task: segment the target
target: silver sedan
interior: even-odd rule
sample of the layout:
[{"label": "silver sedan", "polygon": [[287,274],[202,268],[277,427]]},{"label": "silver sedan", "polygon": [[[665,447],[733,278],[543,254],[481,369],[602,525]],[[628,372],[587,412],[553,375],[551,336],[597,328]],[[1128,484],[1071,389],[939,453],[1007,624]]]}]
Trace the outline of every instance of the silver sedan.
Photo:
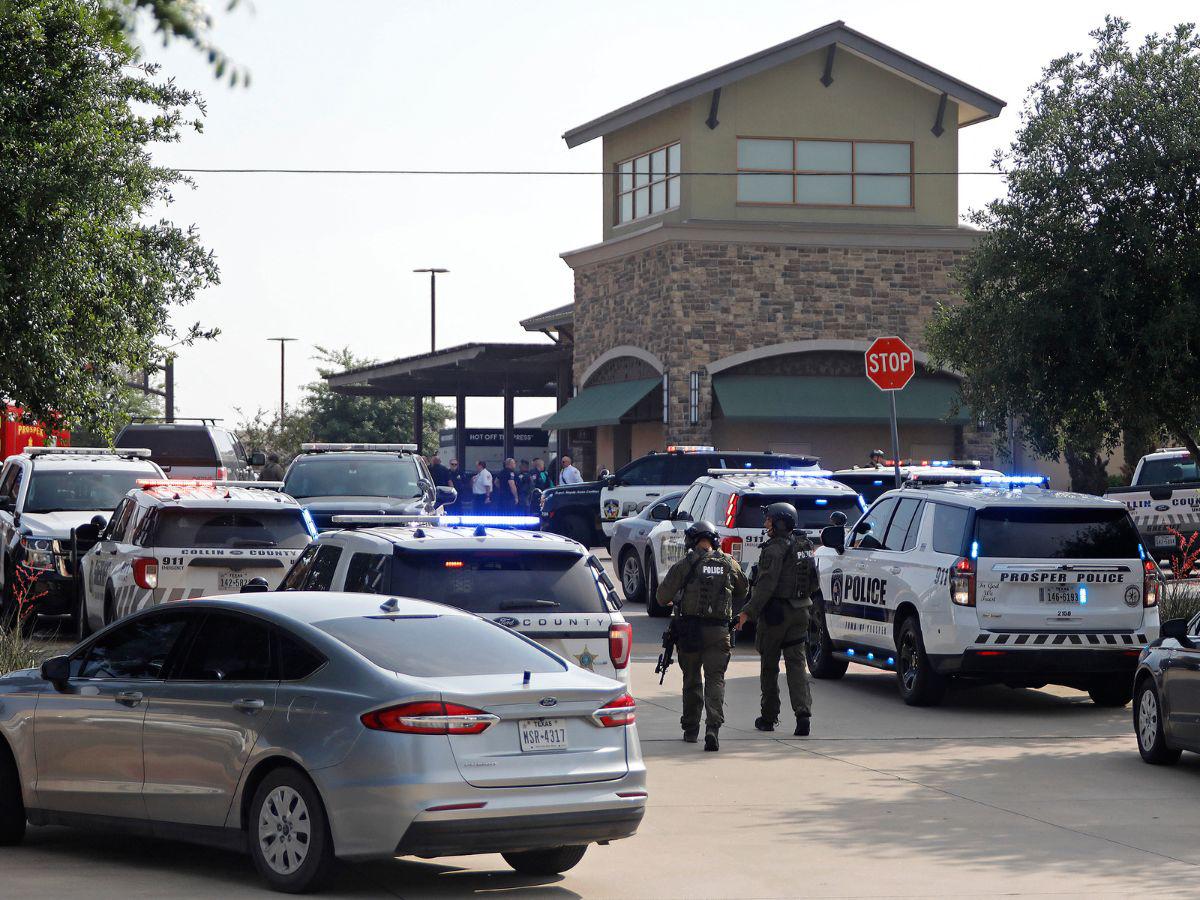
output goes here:
[{"label": "silver sedan", "polygon": [[647,797],[633,701],[620,683],[583,670],[510,630],[459,610],[429,602],[358,594],[294,592],[167,604],[124,619],[40,668],[0,676],[0,845],[20,842],[28,824],[68,824],[247,849],[268,885],[288,892],[314,889],[329,875],[334,858],[354,860],[407,855],[423,857],[498,852],[519,872],[548,876],[576,865],[589,843],[632,836],[642,818]]},{"label": "silver sedan", "polygon": [[649,576],[653,571],[653,558],[649,544],[649,535],[652,529],[661,522],[668,520],[687,490],[669,494],[642,509],[637,515],[626,517],[617,521],[609,544],[612,561],[619,576],[626,599],[631,602],[646,602]]}]

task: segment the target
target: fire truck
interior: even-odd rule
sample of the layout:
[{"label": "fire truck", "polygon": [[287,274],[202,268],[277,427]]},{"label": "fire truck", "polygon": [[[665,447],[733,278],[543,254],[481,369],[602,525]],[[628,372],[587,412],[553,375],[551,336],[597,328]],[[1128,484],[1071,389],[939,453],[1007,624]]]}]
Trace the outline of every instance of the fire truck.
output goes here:
[{"label": "fire truck", "polygon": [[70,446],[70,431],[60,429],[51,431],[45,424],[36,422],[24,413],[23,408],[8,404],[3,404],[0,409],[0,460],[22,452],[28,446],[47,446],[47,434],[52,432],[54,440],[49,442],[58,446]]}]

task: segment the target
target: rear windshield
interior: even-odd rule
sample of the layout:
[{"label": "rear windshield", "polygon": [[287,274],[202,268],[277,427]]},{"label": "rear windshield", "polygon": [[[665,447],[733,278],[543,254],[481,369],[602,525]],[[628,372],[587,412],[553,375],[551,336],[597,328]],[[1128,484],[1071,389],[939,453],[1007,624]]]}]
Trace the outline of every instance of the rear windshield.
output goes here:
[{"label": "rear windshield", "polygon": [[577,554],[518,551],[478,551],[454,552],[400,550],[394,556],[391,589],[398,594],[442,603],[476,613],[492,613],[504,611],[559,613],[597,613],[607,611],[596,579],[583,556]]},{"label": "rear windshield", "polygon": [[835,474],[832,479],[851,488],[862,494],[868,504],[872,503],[885,492],[895,487],[894,473],[890,470],[876,470],[850,474]]},{"label": "rear windshield", "polygon": [[332,496],[352,496],[409,499],[422,496],[417,466],[413,458],[393,456],[349,457],[318,457],[299,458],[292,466],[287,474],[283,491],[297,498]]},{"label": "rear windshield", "polygon": [[116,446],[123,448],[149,448],[154,461],[164,467],[215,467],[220,464],[219,457],[207,430],[199,428],[180,429],[131,427],[125,429],[116,441]]},{"label": "rear windshield", "polygon": [[113,510],[127,492],[135,488],[137,480],[155,477],[158,471],[148,467],[144,469],[98,470],[90,468],[83,469],[34,470],[30,483],[24,507],[24,512],[37,513],[69,511]]},{"label": "rear windshield", "polygon": [[253,547],[299,549],[309,544],[309,535],[304,523],[301,510],[297,508],[257,511],[208,510],[171,508],[159,511],[152,546],[179,548],[202,547]]},{"label": "rear windshield", "polygon": [[794,505],[798,514],[797,527],[803,529],[818,529],[830,525],[830,514],[836,511],[842,512],[851,520],[857,519],[861,512],[855,494],[832,494],[824,496],[774,494],[770,495],[744,494],[739,499],[736,527],[761,529],[764,524],[765,508],[773,503],[784,502]]},{"label": "rear windshield", "polygon": [[981,510],[976,515],[975,534],[979,556],[1047,559],[1126,559],[1139,557],[1139,536],[1125,509],[1070,508],[1010,508],[994,507]]},{"label": "rear windshield", "polygon": [[1142,464],[1142,468],[1138,478],[1138,483],[1147,485],[1192,482],[1200,481],[1200,473],[1196,462],[1186,455],[1175,458],[1146,459]]},{"label": "rear windshield", "polygon": [[548,652],[499,626],[476,618],[453,615],[420,617],[380,615],[371,617],[343,618],[315,623],[316,627],[342,642],[381,668],[416,677],[464,676],[563,672],[567,668]]}]

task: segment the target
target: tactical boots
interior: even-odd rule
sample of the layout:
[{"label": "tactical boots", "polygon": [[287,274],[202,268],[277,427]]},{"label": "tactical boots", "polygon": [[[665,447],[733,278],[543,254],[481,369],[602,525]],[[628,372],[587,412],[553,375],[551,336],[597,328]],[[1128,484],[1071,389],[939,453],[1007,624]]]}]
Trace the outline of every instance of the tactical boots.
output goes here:
[{"label": "tactical boots", "polygon": [[698,727],[697,729],[687,730],[683,732],[683,741],[689,743],[698,743]]},{"label": "tactical boots", "polygon": [[719,744],[717,732],[713,731],[706,732],[704,746],[705,751],[709,751],[714,752],[719,751]]},{"label": "tactical boots", "polygon": [[755,719],[754,726],[756,730],[764,732],[773,732],[778,719],[769,719],[763,715]]},{"label": "tactical boots", "polygon": [[801,716],[797,718],[797,724],[794,733],[795,736],[808,736],[810,733],[810,718],[807,716]]}]

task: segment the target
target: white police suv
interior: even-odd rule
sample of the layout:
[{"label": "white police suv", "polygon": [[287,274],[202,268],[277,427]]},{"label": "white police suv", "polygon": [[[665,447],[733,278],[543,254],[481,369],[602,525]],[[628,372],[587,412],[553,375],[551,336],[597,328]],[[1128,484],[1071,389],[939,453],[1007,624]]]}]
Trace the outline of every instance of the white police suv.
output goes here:
[{"label": "white police suv", "polygon": [[1162,579],[1156,564],[1147,555],[1124,505],[1092,496],[1047,490],[1042,476],[981,478],[979,484],[921,484],[919,480],[882,495],[847,534],[843,525],[827,527],[816,555],[821,591],[813,616],[807,658],[815,678],[841,678],[850,662],[896,671],[899,694],[910,705],[937,704],[951,678],[986,680],[1023,688],[1055,683],[1086,690],[1098,705],[1122,706],[1131,698],[1132,679],[1142,647],[1158,637]]},{"label": "white police suv", "polygon": [[268,482],[213,482],[205,480],[145,479],[119,502],[95,543],[80,561],[80,636],[142,608],[168,601],[235,592],[252,579],[259,578],[275,586],[316,533],[312,520],[292,497],[269,488]]},{"label": "white police suv", "polygon": [[[1000,471],[981,467],[980,460],[936,459],[900,459],[899,471],[902,484],[915,479],[920,479],[925,483],[978,483],[981,478],[995,478],[1003,475]],[[884,467],[868,466],[837,470],[830,477],[852,488],[862,495],[868,504],[872,503],[884,493],[896,487],[895,468],[889,460]]]},{"label": "white police suv", "polygon": [[622,616],[615,587],[596,558],[577,542],[558,535],[518,529],[537,525],[537,517],[344,515],[332,518],[332,531],[323,531],[295,563],[278,590],[395,594],[446,604],[471,612],[519,632],[579,666],[629,685],[632,629]]},{"label": "white police suv", "polygon": [[[852,489],[827,477],[830,473],[815,469],[749,469],[713,468],[697,480],[679,502],[671,518],[658,524],[649,534],[646,569],[650,575],[646,582],[656,590],[669,568],[686,555],[685,531],[694,521],[706,520],[714,524],[720,539],[720,549],[737,560],[745,571],[757,563],[762,543],[766,540],[764,529],[765,508],[774,502],[791,503],[798,511],[797,527],[816,542],[835,511],[856,519],[863,508],[858,494]],[[652,595],[647,607],[651,615],[667,615],[669,610],[656,604]]]}]

